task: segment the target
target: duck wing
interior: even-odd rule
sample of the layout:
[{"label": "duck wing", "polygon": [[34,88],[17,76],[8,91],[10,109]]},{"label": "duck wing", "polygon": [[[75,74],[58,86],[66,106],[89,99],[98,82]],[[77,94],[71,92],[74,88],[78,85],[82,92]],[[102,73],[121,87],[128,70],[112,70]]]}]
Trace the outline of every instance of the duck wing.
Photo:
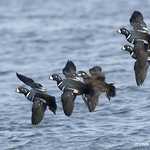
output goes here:
[{"label": "duck wing", "polygon": [[146,77],[149,65],[147,61],[148,57],[147,46],[146,48],[143,41],[136,41],[134,47],[134,51],[137,59],[136,60],[135,65],[134,63],[134,67],[136,82],[138,86],[142,85]]},{"label": "duck wing", "polygon": [[17,77],[24,83],[29,86],[33,88],[41,89],[43,86],[39,83],[37,83],[32,79],[21,74],[17,73],[16,72]]},{"label": "duck wing", "polygon": [[72,90],[64,90],[62,95],[61,96],[61,100],[63,108],[63,110],[66,116],[70,116],[72,114],[74,106],[74,101],[76,97],[76,96],[73,92]]},{"label": "duck wing", "polygon": [[66,78],[74,78],[76,74],[76,67],[74,63],[72,61],[68,60],[66,65],[65,66],[62,71]]},{"label": "duck wing", "polygon": [[148,62],[143,66],[141,66],[139,61],[136,61],[134,67],[136,82],[138,86],[141,86],[142,85],[147,75],[148,67],[148,65],[149,67]]},{"label": "duck wing", "polygon": [[56,102],[56,98],[53,96],[47,95],[49,94],[40,93],[36,93],[36,95],[35,96],[40,98],[44,100],[45,100],[46,103],[49,108],[49,110],[50,110],[55,114],[56,114],[57,106]]},{"label": "duck wing", "polygon": [[95,90],[91,92],[90,93],[83,96],[82,97],[87,106],[89,110],[89,112],[91,112],[95,111],[96,106],[97,106],[100,94],[100,92]]},{"label": "duck wing", "polygon": [[44,116],[45,111],[47,106],[47,104],[42,101],[41,100],[40,98],[36,97],[35,97],[33,102],[32,109],[32,113],[31,120],[33,125],[35,125],[39,124],[42,120]]}]

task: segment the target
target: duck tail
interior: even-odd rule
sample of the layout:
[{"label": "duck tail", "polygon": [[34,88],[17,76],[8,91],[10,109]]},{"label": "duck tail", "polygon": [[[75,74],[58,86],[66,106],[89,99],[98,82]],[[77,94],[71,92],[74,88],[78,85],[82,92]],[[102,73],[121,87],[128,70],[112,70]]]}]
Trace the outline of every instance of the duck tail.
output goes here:
[{"label": "duck tail", "polygon": [[110,98],[116,96],[116,88],[113,83],[109,83],[111,84],[107,84],[107,86],[106,95],[109,101],[110,101]]}]

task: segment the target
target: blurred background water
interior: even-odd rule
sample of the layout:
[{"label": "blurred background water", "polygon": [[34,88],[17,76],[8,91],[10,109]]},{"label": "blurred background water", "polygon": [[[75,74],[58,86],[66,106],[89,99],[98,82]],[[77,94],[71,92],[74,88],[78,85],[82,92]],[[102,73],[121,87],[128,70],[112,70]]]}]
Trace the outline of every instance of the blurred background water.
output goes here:
[{"label": "blurred background water", "polygon": [[[140,10],[145,17],[145,21],[150,24],[149,12],[150,4],[150,0],[138,0],[134,1],[124,0],[38,0],[0,0],[0,84],[1,82],[0,91],[0,150],[55,150],[82,150],[146,150],[150,150],[150,91],[149,87],[150,80],[148,75],[143,87],[139,88],[136,86],[133,69],[134,60],[131,59],[129,55],[119,49],[121,46],[126,43],[124,38],[117,34],[116,31],[121,25],[129,26],[129,18],[134,10]],[[68,59],[73,60],[77,66],[78,70],[82,69],[86,70],[95,65],[101,65],[105,73],[108,82],[114,82],[117,88],[117,96],[109,103],[104,95],[100,98],[100,102],[95,112],[89,113],[85,105],[80,97],[76,99],[74,112],[70,118],[66,117],[62,111],[60,99],[61,92],[58,89],[55,82],[48,80],[48,75],[55,72],[60,73],[65,64]],[[26,100],[23,96],[15,93],[15,87],[21,83],[16,77],[15,72],[22,73],[33,78],[43,84],[48,88],[50,94],[56,96],[58,107],[57,115],[55,116],[50,112],[47,111],[43,120],[37,127],[32,127],[30,118],[31,116],[31,103]]]}]

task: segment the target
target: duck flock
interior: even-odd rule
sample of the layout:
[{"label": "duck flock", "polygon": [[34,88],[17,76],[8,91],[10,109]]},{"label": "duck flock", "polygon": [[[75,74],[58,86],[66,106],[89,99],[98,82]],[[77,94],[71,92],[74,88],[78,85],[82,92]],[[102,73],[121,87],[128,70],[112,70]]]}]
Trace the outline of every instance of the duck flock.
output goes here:
[{"label": "duck flock", "polygon": [[[64,78],[60,77],[60,73],[54,73],[49,76],[49,79],[56,82],[58,88],[62,91],[61,98],[62,105],[65,116],[69,116],[72,114],[74,107],[74,103],[77,96],[81,96],[83,100],[89,111],[89,112],[93,112],[98,104],[99,98],[102,92],[103,94],[104,92],[109,101],[111,98],[116,96],[116,88],[114,84],[106,82],[106,78],[101,66],[94,66],[87,71],[81,70],[77,70],[76,66],[72,60],[68,60],[62,71]],[[122,50],[127,51],[135,61],[134,67],[135,75],[137,86],[141,86],[146,78],[148,69],[150,62],[150,36],[149,31],[143,17],[142,13],[138,11],[134,11],[131,16],[129,20],[133,30],[129,30],[123,27],[118,30],[119,33],[125,36],[126,40],[131,44],[127,44],[122,47]],[[38,124],[42,121],[45,112],[47,108],[55,114],[56,114],[57,107],[56,100],[55,96],[49,95],[47,90],[44,86],[30,78],[26,76],[16,72],[18,79],[22,81],[26,85],[30,87],[30,90],[23,85],[21,85],[16,88],[16,92],[24,95],[28,100],[32,102],[32,112],[31,121],[34,126]]]}]

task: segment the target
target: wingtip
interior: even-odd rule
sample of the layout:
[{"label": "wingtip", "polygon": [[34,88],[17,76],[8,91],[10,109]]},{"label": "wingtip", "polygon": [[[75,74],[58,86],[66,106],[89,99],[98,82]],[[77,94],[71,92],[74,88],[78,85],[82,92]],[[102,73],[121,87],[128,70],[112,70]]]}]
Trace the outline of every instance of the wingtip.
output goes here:
[{"label": "wingtip", "polygon": [[17,76],[19,80],[20,78],[19,79],[20,75],[17,71],[16,73],[16,77]]}]

